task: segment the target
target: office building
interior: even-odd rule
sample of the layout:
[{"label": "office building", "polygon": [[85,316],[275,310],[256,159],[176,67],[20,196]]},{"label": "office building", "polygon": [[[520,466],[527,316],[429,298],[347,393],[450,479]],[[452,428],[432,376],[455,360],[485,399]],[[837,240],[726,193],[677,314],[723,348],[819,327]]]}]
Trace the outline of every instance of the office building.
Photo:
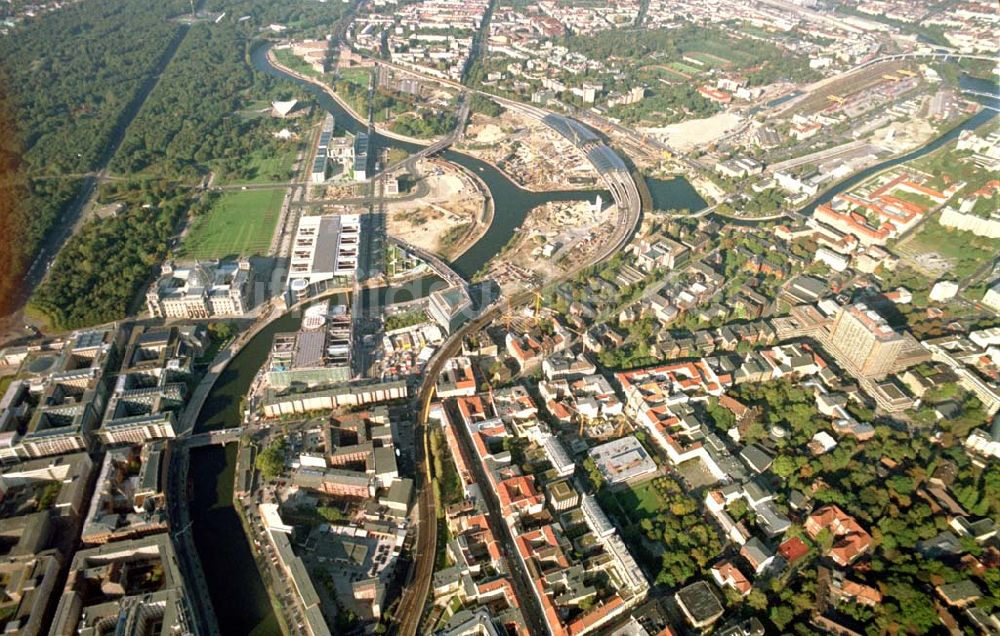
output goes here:
[{"label": "office building", "polygon": [[167,530],[167,519],[164,494],[160,481],[164,448],[162,442],[154,442],[145,445],[120,448],[108,451],[101,467],[81,536],[83,544],[94,545],[134,538]]},{"label": "office building", "polygon": [[292,248],[288,280],[289,286],[298,280],[304,280],[306,286],[318,283],[339,280],[346,285],[355,279],[358,260],[360,233],[360,215],[329,215],[327,216],[303,216],[299,222]]},{"label": "office building", "polygon": [[345,306],[336,306],[330,312],[314,313],[303,321],[305,328],[297,332],[276,334],[267,366],[267,380],[269,386],[279,390],[293,386],[302,387],[312,387],[345,382],[351,378],[351,356],[352,322]]},{"label": "office building", "polygon": [[74,556],[63,595],[59,603],[50,633],[54,636],[107,633],[108,626],[117,626],[124,633],[144,634],[149,636],[193,633],[190,605],[185,594],[176,556],[169,534],[163,533],[130,541],[109,543],[99,547],[80,551]]},{"label": "office building", "polygon": [[632,436],[623,437],[593,448],[589,451],[589,455],[594,461],[601,474],[609,484],[614,485],[621,483],[632,483],[655,476],[657,469],[656,465],[637,439]]},{"label": "office building", "polygon": [[48,343],[39,351],[33,352],[21,365],[26,378],[12,383],[0,400],[0,459],[5,462],[56,455],[89,449],[93,442],[93,432],[106,405],[107,391],[104,375],[110,363],[121,353],[123,336],[122,331],[113,328],[76,332],[67,339]]},{"label": "office building", "polygon": [[428,313],[447,333],[451,333],[458,329],[465,321],[472,317],[473,313],[472,302],[467,289],[463,286],[457,285],[435,291],[430,296],[428,306]]}]

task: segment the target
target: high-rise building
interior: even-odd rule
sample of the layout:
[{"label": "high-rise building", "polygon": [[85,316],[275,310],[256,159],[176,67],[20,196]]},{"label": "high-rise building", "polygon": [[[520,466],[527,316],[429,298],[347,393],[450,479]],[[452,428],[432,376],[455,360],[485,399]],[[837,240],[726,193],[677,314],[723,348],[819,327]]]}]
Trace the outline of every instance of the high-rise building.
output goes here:
[{"label": "high-rise building", "polygon": [[904,336],[894,330],[881,315],[861,303],[841,308],[836,317],[831,329],[830,344],[842,360],[854,368],[850,370],[866,377],[881,378],[888,374],[894,367],[906,343]]}]

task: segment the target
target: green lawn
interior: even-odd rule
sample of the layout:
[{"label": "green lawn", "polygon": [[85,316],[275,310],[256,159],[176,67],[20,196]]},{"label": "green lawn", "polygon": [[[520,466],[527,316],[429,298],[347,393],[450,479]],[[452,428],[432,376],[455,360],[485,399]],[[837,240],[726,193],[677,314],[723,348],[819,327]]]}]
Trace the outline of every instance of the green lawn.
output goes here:
[{"label": "green lawn", "polygon": [[182,242],[178,252],[179,257],[189,259],[207,259],[266,254],[273,235],[284,194],[284,189],[267,190],[226,191],[215,203],[209,212],[197,218]]},{"label": "green lawn", "polygon": [[924,210],[926,212],[931,210],[938,206],[937,202],[929,197],[915,193],[899,190],[889,193],[889,195],[910,203],[911,203],[921,206]]},{"label": "green lawn", "polygon": [[710,67],[720,67],[727,68],[732,66],[732,62],[730,60],[708,53],[696,51],[689,51],[685,53],[686,56],[699,61]]},{"label": "green lawn", "polygon": [[293,54],[290,49],[274,49],[274,54],[277,61],[281,64],[295,71],[307,76],[319,78],[323,77],[323,74],[317,71],[303,59]]},{"label": "green lawn", "polygon": [[669,67],[682,73],[685,73],[689,75],[698,75],[702,73],[704,69],[700,69],[681,62],[670,62],[668,65]]},{"label": "green lawn", "polygon": [[360,87],[367,89],[370,81],[370,71],[366,69],[361,68],[357,69],[341,69],[338,73],[339,78],[345,81]]},{"label": "green lawn", "polygon": [[298,142],[290,141],[283,141],[278,144],[273,153],[265,149],[259,150],[250,155],[250,176],[246,178],[224,181],[224,183],[241,184],[268,183],[286,182],[292,178],[292,169],[299,146]]},{"label": "green lawn", "polygon": [[654,480],[650,480],[632,487],[613,492],[604,489],[599,497],[602,507],[614,514],[626,515],[631,523],[639,523],[642,519],[655,517],[666,505],[654,486]]},{"label": "green lawn", "polygon": [[734,64],[731,59],[718,55],[713,55],[710,53],[704,53],[700,51],[688,51],[685,55],[701,61],[712,66],[730,67]]}]

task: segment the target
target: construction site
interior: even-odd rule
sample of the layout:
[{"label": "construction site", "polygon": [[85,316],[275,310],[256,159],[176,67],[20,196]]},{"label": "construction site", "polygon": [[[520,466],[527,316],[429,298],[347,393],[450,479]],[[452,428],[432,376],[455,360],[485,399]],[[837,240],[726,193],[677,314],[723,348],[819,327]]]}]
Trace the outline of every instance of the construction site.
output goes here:
[{"label": "construction site", "polygon": [[414,187],[415,198],[405,197],[395,200],[389,199],[386,203],[388,233],[451,261],[482,235],[489,226],[484,214],[486,201],[481,189],[465,171],[450,163],[432,159],[425,159],[417,162],[416,171],[422,176]]},{"label": "construction site", "polygon": [[571,269],[574,264],[585,261],[601,246],[605,236],[604,228],[615,219],[614,205],[603,201],[601,195],[595,195],[595,201],[550,201],[531,210],[520,230],[511,242],[490,264],[490,272],[505,290],[510,284],[519,285],[529,280],[540,281],[549,280]]},{"label": "construction site", "polygon": [[541,122],[511,110],[504,110],[499,117],[488,117],[479,113],[474,114],[465,132],[465,139],[460,149],[497,167],[522,188],[535,191],[568,190],[597,184],[598,177],[591,164],[579,153],[567,139]]}]

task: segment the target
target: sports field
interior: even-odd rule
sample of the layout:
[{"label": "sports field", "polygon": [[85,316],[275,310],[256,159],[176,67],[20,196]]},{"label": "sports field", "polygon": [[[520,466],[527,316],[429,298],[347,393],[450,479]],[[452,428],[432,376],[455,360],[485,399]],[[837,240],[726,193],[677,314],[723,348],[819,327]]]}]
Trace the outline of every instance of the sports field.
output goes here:
[{"label": "sports field", "polygon": [[702,69],[697,68],[681,62],[671,62],[667,65],[672,69],[689,76],[694,76],[701,73]]},{"label": "sports field", "polygon": [[208,259],[243,256],[264,255],[268,250],[275,228],[285,190],[277,189],[225,192],[215,203],[209,212],[197,218],[181,243],[178,256],[187,259]]},{"label": "sports field", "polygon": [[731,61],[723,57],[704,52],[696,51],[689,51],[685,53],[686,56],[699,61],[709,67],[717,67],[728,68],[733,65]]}]

